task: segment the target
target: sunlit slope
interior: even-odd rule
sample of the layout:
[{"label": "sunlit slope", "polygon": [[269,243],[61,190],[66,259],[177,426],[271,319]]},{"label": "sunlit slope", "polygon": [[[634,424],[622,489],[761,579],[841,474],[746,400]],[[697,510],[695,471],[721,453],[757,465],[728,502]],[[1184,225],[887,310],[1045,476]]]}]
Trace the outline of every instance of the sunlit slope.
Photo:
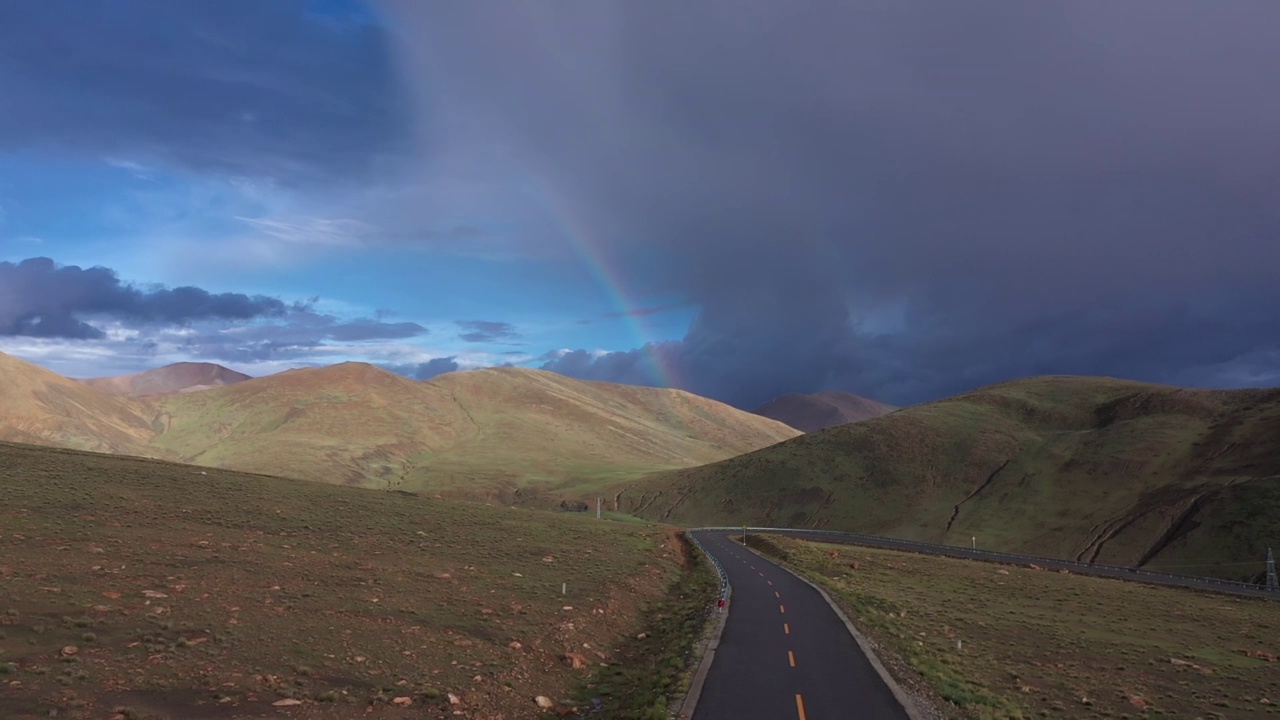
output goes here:
[{"label": "sunlit slope", "polygon": [[324,368],[295,370],[199,392],[155,398],[158,425],[163,431],[153,443],[194,464],[372,487],[386,487],[400,484],[407,456],[439,449],[469,433],[465,415],[455,403],[431,403],[419,383],[362,363],[345,363]]},{"label": "sunlit slope", "polygon": [[37,366],[0,353],[0,440],[55,445],[79,449],[142,455],[155,454],[146,447],[154,433],[146,408],[127,399],[112,397],[100,391]]},{"label": "sunlit slope", "polygon": [[798,432],[782,424],[678,391],[577,381],[548,372],[507,368],[447,374],[427,382],[416,382],[362,363],[346,363],[325,368],[292,371],[212,390],[154,399],[162,432],[154,444],[193,463],[372,487],[414,490],[473,488],[480,494],[507,493],[530,483],[559,483],[713,462],[796,436]]},{"label": "sunlit slope", "polygon": [[[1280,534],[1280,390],[1204,391],[1087,377],[1043,377],[1005,383],[867,421],[831,428],[711,465],[657,474],[625,488],[616,497],[622,509],[682,523],[763,524],[836,529],[967,545],[1101,562],[1169,567],[1256,559]],[[1232,572],[1224,567],[1182,567],[1185,572]]]}]

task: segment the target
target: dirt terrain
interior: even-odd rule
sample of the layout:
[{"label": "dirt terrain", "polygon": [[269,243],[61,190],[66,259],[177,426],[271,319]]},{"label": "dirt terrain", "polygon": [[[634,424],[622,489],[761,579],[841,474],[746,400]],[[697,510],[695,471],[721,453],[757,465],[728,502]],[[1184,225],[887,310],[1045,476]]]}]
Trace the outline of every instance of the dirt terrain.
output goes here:
[{"label": "dirt terrain", "polygon": [[[642,659],[647,642],[644,607],[662,598],[682,575],[682,547],[669,528],[569,515],[490,507],[127,458],[0,443],[0,642],[0,717],[13,718],[89,718],[408,717],[525,718],[541,716],[540,695],[560,709],[591,700],[586,690],[619,654]],[[611,676],[614,692],[635,692],[637,679]],[[623,701],[604,696],[605,706]]]}]

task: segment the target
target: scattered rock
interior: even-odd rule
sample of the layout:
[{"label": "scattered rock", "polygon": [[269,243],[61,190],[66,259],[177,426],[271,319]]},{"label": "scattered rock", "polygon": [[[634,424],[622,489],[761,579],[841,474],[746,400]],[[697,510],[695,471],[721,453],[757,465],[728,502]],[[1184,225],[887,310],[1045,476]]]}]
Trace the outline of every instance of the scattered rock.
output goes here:
[{"label": "scattered rock", "polygon": [[542,562],[547,563],[553,563],[555,559],[553,556],[548,555],[542,558]]},{"label": "scattered rock", "polygon": [[1143,697],[1136,695],[1129,696],[1129,701],[1135,708],[1144,709],[1148,707],[1150,703]]},{"label": "scattered rock", "polygon": [[1268,662],[1277,662],[1280,658],[1273,654],[1262,650],[1242,650],[1239,651],[1247,656],[1253,658],[1264,660]]},{"label": "scattered rock", "polygon": [[516,641],[512,641],[512,642],[508,644],[508,648],[515,650],[521,650],[523,646],[520,642]]},{"label": "scattered rock", "polygon": [[400,696],[392,699],[392,703],[395,705],[405,707],[412,705],[413,701],[411,697],[405,696]]},{"label": "scattered rock", "polygon": [[145,590],[141,592],[145,597],[154,599],[167,598],[170,596],[162,592],[154,590]]},{"label": "scattered rock", "polygon": [[574,669],[581,669],[587,667],[588,661],[586,657],[578,653],[574,653],[570,652],[563,655],[562,660],[565,664]]},{"label": "scattered rock", "polygon": [[462,702],[461,698],[457,695],[453,693],[448,693],[447,696],[448,700],[451,705],[460,705]]},{"label": "scattered rock", "polygon": [[512,575],[516,577],[524,577],[522,573],[517,572],[513,572]]},{"label": "scattered rock", "polygon": [[444,580],[452,579],[450,573],[436,573],[433,577],[437,579]]},{"label": "scattered rock", "polygon": [[353,658],[356,663],[362,663],[366,661],[368,659],[364,656],[358,655]]},{"label": "scattered rock", "polygon": [[61,650],[61,654],[64,656],[73,656],[79,653],[79,648],[73,645],[64,646]]},{"label": "scattered rock", "polygon": [[1000,575],[1006,575],[1006,576],[1010,574],[1008,570],[1004,569],[1000,569],[995,572]]},{"label": "scattered rock", "polygon": [[535,698],[535,702],[540,708],[549,709],[553,707],[555,703],[548,697],[544,696],[538,696]]},{"label": "scattered rock", "polygon": [[292,698],[286,698],[273,702],[272,705],[278,707],[295,706],[302,705],[304,701]]},{"label": "scattered rock", "polygon": [[1187,661],[1176,658],[1169,658],[1172,665],[1179,666],[1184,666],[1189,667],[1203,674],[1213,674],[1214,670]]},{"label": "scattered rock", "polygon": [[647,638],[648,637],[648,633],[642,632],[636,636],[636,639],[642,640]]},{"label": "scattered rock", "polygon": [[1030,564],[1027,566],[1031,569],[1036,570],[1043,570],[1045,569],[1035,564]]},{"label": "scattered rock", "polygon": [[562,607],[563,612],[564,611],[571,611],[574,609],[573,606],[569,606],[567,605]]}]

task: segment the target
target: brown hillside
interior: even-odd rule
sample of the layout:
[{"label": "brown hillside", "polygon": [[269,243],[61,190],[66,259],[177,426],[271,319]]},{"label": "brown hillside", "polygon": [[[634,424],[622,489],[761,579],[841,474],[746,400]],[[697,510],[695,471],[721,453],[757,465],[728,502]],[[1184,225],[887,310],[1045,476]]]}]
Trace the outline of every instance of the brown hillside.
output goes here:
[{"label": "brown hillside", "polygon": [[554,484],[712,462],[798,435],[792,428],[685,392],[578,381],[544,371],[504,368],[452,373],[419,383],[363,363],[346,363],[325,368],[295,370],[207,391],[153,398],[161,433],[154,445],[191,463],[365,486],[414,490],[452,490],[509,496],[516,488],[531,484]]},{"label": "brown hillside", "polygon": [[878,417],[896,411],[897,407],[846,392],[821,392],[810,394],[788,394],[780,396],[752,411],[756,414],[782,422],[804,432],[812,432],[834,426]]},{"label": "brown hillside", "polygon": [[252,378],[247,375],[213,363],[181,362],[130,375],[83,379],[83,383],[112,395],[142,397],[195,391],[239,383]]},{"label": "brown hillside", "polygon": [[146,444],[155,435],[146,408],[127,399],[112,397],[96,389],[0,352],[0,440],[60,446],[69,448],[140,455],[155,455]]},{"label": "brown hillside", "polygon": [[1105,563],[1141,565],[1195,574],[1254,577],[1267,547],[1280,533],[1280,389],[1223,391],[1191,390],[1101,378],[1045,377],[1005,383],[870,420],[830,428],[714,464],[658,474],[622,488],[618,506],[677,523],[817,527],[1045,555]]}]

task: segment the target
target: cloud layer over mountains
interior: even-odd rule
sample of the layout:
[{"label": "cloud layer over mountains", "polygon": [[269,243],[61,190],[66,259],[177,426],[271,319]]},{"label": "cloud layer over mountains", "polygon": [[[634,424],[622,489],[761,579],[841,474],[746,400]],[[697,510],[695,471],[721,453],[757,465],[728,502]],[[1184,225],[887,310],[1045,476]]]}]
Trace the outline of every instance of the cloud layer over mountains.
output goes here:
[{"label": "cloud layer over mountains", "polygon": [[[1203,4],[1192,0],[1037,4],[981,0],[950,6],[927,2],[597,2],[586,4],[439,5],[390,0],[382,4],[396,21],[426,127],[474,127],[457,142],[499,143],[520,166],[555,183],[642,292],[677,291],[702,309],[683,341],[660,349],[695,391],[749,405],[785,391],[848,388],[905,404],[1011,376],[1035,373],[1108,373],[1161,381],[1231,385],[1280,381],[1277,269],[1280,265],[1280,97],[1266,91],[1280,67],[1280,47],[1271,38],[1280,10],[1274,3]],[[647,371],[625,353],[593,359],[570,353],[547,366],[585,376],[644,381]]]}]

